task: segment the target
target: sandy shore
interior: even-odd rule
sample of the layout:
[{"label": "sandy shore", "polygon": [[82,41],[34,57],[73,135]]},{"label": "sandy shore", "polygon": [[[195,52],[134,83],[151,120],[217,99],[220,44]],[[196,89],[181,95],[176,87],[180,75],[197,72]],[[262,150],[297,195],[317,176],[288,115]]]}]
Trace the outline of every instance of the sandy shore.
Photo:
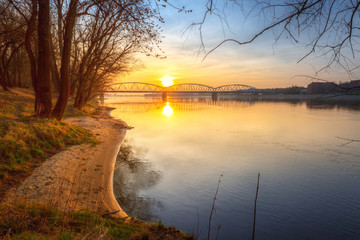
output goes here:
[{"label": "sandy shore", "polygon": [[63,209],[85,210],[113,216],[114,217],[126,218],[127,214],[121,209],[114,196],[113,191],[113,180],[114,166],[117,154],[126,134],[126,131],[129,127],[123,122],[105,117],[94,118],[92,117],[82,117],[78,118],[69,118],[63,121],[73,124],[81,126],[93,132],[102,143],[92,146],[88,144],[84,144],[68,148],[48,159],[39,167],[18,187],[8,192],[6,198],[13,201],[21,199],[26,201],[43,203]]}]

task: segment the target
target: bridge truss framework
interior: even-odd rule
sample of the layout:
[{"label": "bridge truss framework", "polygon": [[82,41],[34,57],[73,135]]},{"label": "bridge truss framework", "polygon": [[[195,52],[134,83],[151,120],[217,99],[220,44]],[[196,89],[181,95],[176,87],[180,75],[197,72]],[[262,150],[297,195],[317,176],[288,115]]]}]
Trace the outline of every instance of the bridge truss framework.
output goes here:
[{"label": "bridge truss framework", "polygon": [[255,88],[247,85],[239,84],[232,84],[220,86],[215,88],[207,85],[202,84],[190,83],[176,84],[168,87],[164,87],[157,85],[148,83],[134,82],[125,82],[111,85],[109,89],[105,92],[125,92],[146,93],[150,93],[148,92],[157,93],[155,92],[162,93],[234,93],[238,92],[240,93],[244,92],[248,93],[256,91]]}]

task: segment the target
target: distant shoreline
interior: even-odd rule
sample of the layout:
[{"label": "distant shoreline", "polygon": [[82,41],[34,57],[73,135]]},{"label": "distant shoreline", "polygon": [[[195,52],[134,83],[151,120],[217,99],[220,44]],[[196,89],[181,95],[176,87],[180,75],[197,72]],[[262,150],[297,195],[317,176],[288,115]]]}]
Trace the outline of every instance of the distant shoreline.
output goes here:
[{"label": "distant shoreline", "polygon": [[336,101],[341,100],[359,100],[360,102],[360,95],[348,95],[340,94],[342,95],[332,94],[293,94],[285,95],[281,94],[267,95],[262,95],[220,95],[221,97],[230,96],[234,97],[243,98],[266,99],[285,99],[316,100]]}]

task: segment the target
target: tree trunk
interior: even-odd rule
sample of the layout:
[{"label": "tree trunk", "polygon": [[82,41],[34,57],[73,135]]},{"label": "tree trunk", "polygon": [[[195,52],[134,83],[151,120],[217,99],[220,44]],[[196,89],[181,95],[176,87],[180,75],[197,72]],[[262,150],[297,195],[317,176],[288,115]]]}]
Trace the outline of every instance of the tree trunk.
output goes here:
[{"label": "tree trunk", "polygon": [[[4,65],[3,74],[3,80],[7,87],[11,88],[15,86],[16,84],[16,82],[14,80],[12,83],[13,76],[13,72],[10,76],[9,70],[10,64],[13,58],[22,45],[23,44],[18,44],[20,45],[14,48],[14,46],[10,47],[10,49],[11,53],[9,57]],[[14,85],[13,83],[14,81]]]},{"label": "tree trunk", "polygon": [[3,81],[3,74],[1,68],[0,69],[0,84],[2,87],[4,91],[9,91],[8,87],[6,85]]},{"label": "tree trunk", "polygon": [[74,106],[75,107],[80,110],[83,108],[83,101],[85,93],[83,92],[85,92],[85,88],[84,83],[83,81],[79,81],[79,85],[77,91],[75,99]]},{"label": "tree trunk", "polygon": [[13,87],[10,80],[10,76],[8,71],[9,70],[5,68],[4,70],[3,79],[3,80],[5,84],[8,88],[12,88]]},{"label": "tree trunk", "polygon": [[62,56],[63,50],[63,44],[62,46],[63,40],[63,15],[62,13],[64,4],[64,0],[56,0],[55,3],[56,8],[57,12],[57,34],[59,45],[60,56]]},{"label": "tree trunk", "polygon": [[51,97],[50,76],[50,48],[49,44],[50,32],[50,0],[39,0],[38,3],[39,8],[38,19],[38,66],[37,87],[37,91],[35,104],[37,105],[35,115],[42,118],[48,118],[50,115],[52,107]]},{"label": "tree trunk", "polygon": [[9,91],[8,87],[4,84],[2,80],[0,78],[0,84],[2,87],[4,91]]},{"label": "tree trunk", "polygon": [[60,121],[67,105],[70,92],[70,66],[71,48],[73,32],[74,27],[76,18],[76,13],[78,0],[71,0],[66,18],[65,27],[64,42],[62,54],[60,74],[61,74],[61,79],[60,94],[57,101],[56,105],[52,113],[52,116],[57,118]]},{"label": "tree trunk", "polygon": [[19,72],[17,72],[17,85],[20,89],[22,87],[21,80],[21,73]]},{"label": "tree trunk", "polygon": [[[36,28],[37,8],[37,0],[32,0],[32,10],[30,19],[28,23],[28,27],[26,31],[25,38],[25,48],[29,59],[30,65],[30,69],[32,86],[34,90],[36,96],[38,95],[37,90],[37,82],[36,59],[35,59],[31,44],[31,40],[33,33],[34,32]],[[37,112],[37,107],[36,98],[35,103],[35,112]]]},{"label": "tree trunk", "polygon": [[60,93],[60,88],[61,84],[60,80],[60,76],[57,65],[56,60],[54,47],[51,36],[50,38],[50,42],[51,62],[51,77],[53,85],[58,93],[59,91]]},{"label": "tree trunk", "polygon": [[13,76],[13,74],[10,74],[7,66],[6,71],[7,86],[10,88],[13,88],[14,86],[12,82]]}]

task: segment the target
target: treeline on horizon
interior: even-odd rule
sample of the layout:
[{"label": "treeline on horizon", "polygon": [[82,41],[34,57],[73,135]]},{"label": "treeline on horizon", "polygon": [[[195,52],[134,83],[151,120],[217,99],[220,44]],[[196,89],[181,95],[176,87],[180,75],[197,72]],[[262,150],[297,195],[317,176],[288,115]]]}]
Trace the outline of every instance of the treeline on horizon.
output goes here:
[{"label": "treeline on horizon", "polygon": [[[360,82],[356,81],[350,81],[346,82],[341,82],[337,84],[333,82],[312,82],[319,85],[324,85],[324,87],[317,89],[316,93],[336,93],[349,94],[353,95],[360,94],[360,91],[358,90],[358,86]],[[312,85],[310,84],[309,83],[308,87],[295,86],[284,88],[271,88],[261,89],[257,89],[255,90],[265,94],[297,94],[314,93],[314,92],[309,91],[308,88]],[[356,85],[353,83],[356,82]]]},{"label": "treeline on horizon", "polygon": [[[109,0],[98,1],[92,0],[34,0],[28,1],[0,0],[0,85],[6,91],[13,87],[33,87],[35,94],[35,116],[43,118],[54,117],[58,119],[62,118],[69,97],[74,97],[74,106],[81,110],[87,102],[102,93],[111,82],[113,78],[129,72],[137,68],[138,64],[134,57],[135,53],[144,53],[148,55],[158,56],[159,44],[161,40],[159,22],[163,21],[159,12],[159,6],[157,1],[150,2],[143,0],[131,1]],[[55,92],[58,97],[55,107],[53,108],[51,95]]]},{"label": "treeline on horizon", "polygon": [[297,86],[291,86],[293,87],[281,88],[274,88],[258,89],[257,87],[256,91],[259,91],[266,94],[300,94],[303,92],[301,91],[306,91],[306,89],[305,87]]}]

